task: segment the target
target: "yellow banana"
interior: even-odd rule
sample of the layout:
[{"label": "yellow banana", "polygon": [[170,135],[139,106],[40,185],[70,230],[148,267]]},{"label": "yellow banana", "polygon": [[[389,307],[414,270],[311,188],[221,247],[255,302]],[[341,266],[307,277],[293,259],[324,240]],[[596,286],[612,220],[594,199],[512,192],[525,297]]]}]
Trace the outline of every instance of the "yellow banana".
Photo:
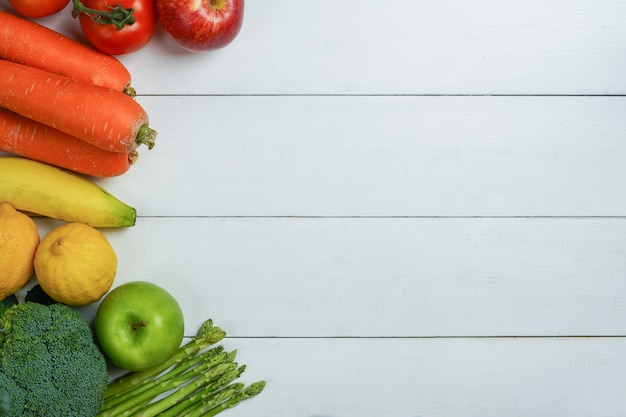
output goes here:
[{"label": "yellow banana", "polygon": [[25,158],[9,156],[2,156],[0,160],[0,202],[9,202],[15,209],[68,222],[79,222],[95,227],[126,227],[135,225],[136,215],[135,209],[127,205],[93,182],[88,179],[68,171],[43,163]]}]

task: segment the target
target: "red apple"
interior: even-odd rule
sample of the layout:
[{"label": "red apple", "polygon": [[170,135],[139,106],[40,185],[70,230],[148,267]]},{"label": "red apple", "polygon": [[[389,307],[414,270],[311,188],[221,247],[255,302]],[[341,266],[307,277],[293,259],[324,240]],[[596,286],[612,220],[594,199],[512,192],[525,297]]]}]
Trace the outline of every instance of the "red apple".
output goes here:
[{"label": "red apple", "polygon": [[229,44],[238,34],[242,25],[244,9],[244,0],[157,0],[156,3],[158,16],[161,24],[168,35],[178,44],[188,51],[196,52],[207,51],[221,48]]}]

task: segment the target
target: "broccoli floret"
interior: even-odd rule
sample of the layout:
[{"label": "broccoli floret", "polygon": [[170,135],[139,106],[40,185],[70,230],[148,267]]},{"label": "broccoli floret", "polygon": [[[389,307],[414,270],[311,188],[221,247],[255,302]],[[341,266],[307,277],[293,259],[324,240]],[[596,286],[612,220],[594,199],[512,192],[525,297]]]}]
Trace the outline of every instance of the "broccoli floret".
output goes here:
[{"label": "broccoli floret", "polygon": [[7,392],[2,390],[0,390],[0,417],[7,417],[10,410],[10,398]]},{"label": "broccoli floret", "polygon": [[7,310],[11,307],[16,304],[18,304],[18,300],[14,293],[13,294],[0,301],[0,316],[2,316],[6,310]]},{"label": "broccoli floret", "polygon": [[10,411],[7,415],[11,417],[49,417],[53,416],[74,417],[93,417],[98,415],[109,380],[105,358],[96,345],[89,325],[77,311],[67,305],[55,303],[48,306],[32,302],[26,302],[10,307],[0,319],[0,391],[6,391],[10,400]]}]

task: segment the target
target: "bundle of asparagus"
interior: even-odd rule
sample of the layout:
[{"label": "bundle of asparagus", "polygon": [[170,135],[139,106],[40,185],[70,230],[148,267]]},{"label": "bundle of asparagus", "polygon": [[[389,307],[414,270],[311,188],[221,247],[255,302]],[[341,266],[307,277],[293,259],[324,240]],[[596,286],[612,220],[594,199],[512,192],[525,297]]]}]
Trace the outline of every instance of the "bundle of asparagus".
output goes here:
[{"label": "bundle of asparagus", "polygon": [[221,328],[213,326],[212,320],[207,320],[201,327],[196,336],[180,348],[166,362],[145,371],[130,373],[109,384],[105,395],[104,402],[98,417],[178,417],[212,417],[223,411],[259,394],[265,386],[265,380],[246,385],[235,381],[245,370],[245,365],[239,366],[235,361],[236,351],[225,352],[223,346],[213,346],[227,335]]}]

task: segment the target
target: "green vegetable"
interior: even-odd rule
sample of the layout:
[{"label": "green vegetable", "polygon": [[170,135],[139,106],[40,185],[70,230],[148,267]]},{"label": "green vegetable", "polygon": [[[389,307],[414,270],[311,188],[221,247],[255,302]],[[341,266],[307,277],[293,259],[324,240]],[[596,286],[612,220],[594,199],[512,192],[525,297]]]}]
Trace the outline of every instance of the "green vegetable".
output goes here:
[{"label": "green vegetable", "polygon": [[158,416],[162,417],[214,415],[260,393],[266,385],[264,381],[254,383],[247,387],[241,383],[232,383],[245,371],[245,365],[239,366],[234,360],[237,351],[225,352],[223,346],[211,346],[225,338],[225,332],[208,320],[203,324],[195,337],[188,343],[180,347],[169,360],[160,365],[142,372],[130,373],[111,383],[106,391],[104,403],[97,417],[120,417],[124,416],[143,417]]},{"label": "green vegetable", "polygon": [[17,297],[13,294],[0,301],[0,316],[2,316],[6,310],[7,310],[14,305],[18,304],[18,302]]},{"label": "green vegetable", "polygon": [[45,305],[28,301],[8,308],[0,318],[0,390],[8,394],[10,405],[7,416],[14,417],[93,417],[97,414],[102,404],[105,391],[109,380],[105,358],[94,343],[92,332],[88,324],[76,310],[63,304]]},{"label": "green vegetable", "polygon": [[0,390],[0,417],[5,417],[9,416],[10,408],[10,399],[9,395],[6,391],[2,390]]}]

